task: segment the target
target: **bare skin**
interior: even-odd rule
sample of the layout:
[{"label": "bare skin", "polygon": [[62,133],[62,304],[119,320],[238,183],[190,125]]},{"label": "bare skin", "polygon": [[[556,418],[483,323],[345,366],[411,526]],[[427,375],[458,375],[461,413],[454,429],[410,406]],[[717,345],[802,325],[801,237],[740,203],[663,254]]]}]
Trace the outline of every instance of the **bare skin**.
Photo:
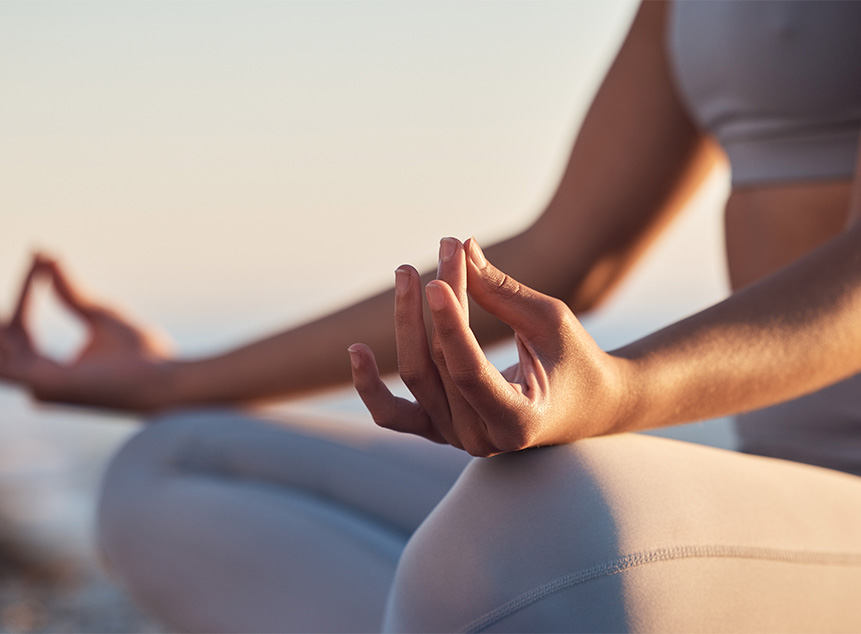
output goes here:
[{"label": "bare skin", "polygon": [[[612,353],[601,351],[564,303],[526,287],[488,263],[473,240],[463,245],[451,238],[442,240],[438,279],[425,286],[434,328],[430,345],[426,339],[417,273],[406,267],[401,268],[396,309],[397,336],[401,376],[417,401],[394,397],[379,377],[371,350],[361,343],[350,347],[354,384],[378,425],[459,447],[479,457],[539,446],[571,442],[587,437],[652,428],[755,409],[811,392],[861,371],[861,221],[805,257],[739,291],[721,303]],[[500,373],[489,363],[469,327],[467,295],[514,329],[520,362]]]},{"label": "bare skin", "polygon": [[[713,164],[715,152],[687,115],[674,90],[661,43],[665,9],[659,2],[645,4],[594,102],[575,145],[559,187],[541,215],[527,230],[487,249],[488,257],[529,285],[567,301],[577,313],[594,308],[636,262],[640,254],[683,205]],[[344,349],[358,339],[373,346],[384,372],[398,368],[391,313],[395,293],[390,290],[336,313],[206,359],[178,359],[125,343],[146,338],[147,328],[119,315],[76,286],[69,308],[82,316],[96,339],[105,339],[124,319],[128,337],[110,355],[86,356],[66,366],[54,365],[27,346],[21,328],[8,328],[0,334],[0,377],[24,385],[39,399],[139,411],[212,403],[237,404],[296,396],[351,380]],[[511,330],[476,310],[473,325],[482,343],[508,336]],[[56,280],[61,273],[70,284],[69,274],[57,265],[39,270]],[[95,308],[118,318],[111,322],[87,318]]]},{"label": "bare skin", "polygon": [[[759,187],[734,191],[727,205],[727,250],[733,288],[745,290],[693,321],[688,320],[615,353],[610,363],[573,317],[599,306],[683,205],[719,156],[712,143],[690,120],[673,87],[663,48],[665,3],[646,2],[641,9],[586,118],[557,191],[539,217],[526,231],[486,249],[486,259],[537,293],[530,296],[539,312],[551,297],[550,328],[561,318],[596,371],[587,382],[567,387],[607,399],[606,411],[589,422],[554,411],[542,433],[534,416],[510,438],[463,439],[454,427],[476,415],[444,370],[431,383],[449,406],[449,420],[407,430],[484,455],[626,429],[652,427],[742,410],[798,395],[858,371],[858,341],[844,310],[858,302],[858,228],[842,234],[852,218],[861,217],[858,180]],[[398,353],[411,355],[391,320],[391,308],[403,291],[390,290],[337,313],[207,359],[176,360],[152,333],[82,292],[58,263],[37,260],[25,283],[18,311],[0,332],[0,378],[21,384],[41,399],[144,412],[196,404],[245,403],[296,396],[348,381],[351,376],[344,349],[358,340],[373,348],[381,372],[398,369]],[[63,366],[46,359],[30,346],[26,328],[27,286],[39,274],[50,278],[68,307],[87,322],[93,339],[78,361]],[[431,283],[431,293],[444,292],[443,310],[466,305],[464,279],[475,280],[469,318],[478,345],[509,336],[512,330],[489,313],[502,310],[480,286],[480,276],[460,245],[461,269],[441,268],[441,281]],[[779,310],[814,315],[795,332],[771,327]],[[414,298],[410,317],[399,314],[398,323],[410,322],[416,343],[419,322],[429,328],[433,311],[420,311]],[[821,353],[792,355],[785,338],[804,335]],[[740,355],[723,365],[718,363],[728,345],[764,353]],[[415,294],[436,276],[409,273],[409,290]],[[353,349],[354,367],[360,369],[372,370],[366,347]],[[817,256],[795,269],[791,264],[818,246]],[[823,324],[840,337],[815,339]],[[812,362],[817,364],[816,382],[804,381]],[[760,331],[730,327],[739,324],[764,324]],[[439,338],[430,363],[441,365]],[[798,305],[785,302],[819,288]],[[429,396],[420,397],[419,409],[432,408]],[[717,391],[723,385],[719,398],[702,398]],[[832,308],[812,310],[823,302]]]},{"label": "bare skin", "polygon": [[736,290],[777,271],[842,232],[847,225],[852,189],[852,181],[829,181],[823,182],[736,189],[727,202],[725,219],[727,259],[732,287]]}]

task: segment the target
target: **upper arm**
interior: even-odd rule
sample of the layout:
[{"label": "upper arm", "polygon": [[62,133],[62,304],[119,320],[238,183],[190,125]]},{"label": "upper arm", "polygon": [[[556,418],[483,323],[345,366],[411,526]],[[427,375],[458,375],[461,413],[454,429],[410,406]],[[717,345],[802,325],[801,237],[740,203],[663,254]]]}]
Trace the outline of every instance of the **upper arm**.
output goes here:
[{"label": "upper arm", "polygon": [[575,311],[592,307],[622,275],[709,171],[717,154],[689,116],[676,90],[664,44],[668,2],[646,1],[640,7],[627,36],[593,102],[574,145],[558,189],[544,213],[528,231],[543,257],[559,277],[546,292],[568,299]]}]

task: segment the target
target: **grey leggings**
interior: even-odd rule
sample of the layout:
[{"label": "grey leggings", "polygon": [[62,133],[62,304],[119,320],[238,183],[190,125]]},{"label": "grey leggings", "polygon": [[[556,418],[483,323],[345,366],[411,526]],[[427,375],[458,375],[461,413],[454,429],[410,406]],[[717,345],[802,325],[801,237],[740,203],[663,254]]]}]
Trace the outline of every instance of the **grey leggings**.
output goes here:
[{"label": "grey leggings", "polygon": [[367,426],[259,420],[233,411],[206,411],[169,416],[155,421],[122,449],[107,472],[99,513],[99,538],[109,566],[137,599],[172,626],[185,631],[521,631],[861,631],[861,478],[818,468],[639,435],[617,436],[473,461],[460,451]]}]

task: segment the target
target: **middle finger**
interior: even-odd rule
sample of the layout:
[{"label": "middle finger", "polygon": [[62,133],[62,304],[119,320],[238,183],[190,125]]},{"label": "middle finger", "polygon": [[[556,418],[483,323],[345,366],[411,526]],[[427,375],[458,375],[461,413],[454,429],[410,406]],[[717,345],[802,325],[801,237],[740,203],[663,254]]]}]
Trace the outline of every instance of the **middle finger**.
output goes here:
[{"label": "middle finger", "polygon": [[[448,401],[452,422],[452,433],[457,436],[460,444],[474,447],[481,444],[486,436],[484,425],[451,377],[446,362],[439,330],[435,326],[432,339],[433,358],[436,364]],[[437,278],[450,286],[461,307],[463,317],[468,321],[468,303],[465,252],[462,242],[454,238],[446,237],[441,240],[440,245],[438,270]]]}]

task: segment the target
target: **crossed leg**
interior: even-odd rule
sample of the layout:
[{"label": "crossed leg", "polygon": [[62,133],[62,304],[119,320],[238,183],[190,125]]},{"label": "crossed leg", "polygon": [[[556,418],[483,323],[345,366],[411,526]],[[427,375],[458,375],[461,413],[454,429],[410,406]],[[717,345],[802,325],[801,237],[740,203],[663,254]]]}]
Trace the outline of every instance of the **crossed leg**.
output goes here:
[{"label": "crossed leg", "polygon": [[99,543],[110,568],[136,599],[170,625],[184,631],[338,631],[378,631],[397,561],[408,537],[451,486],[469,458],[458,450],[368,426],[266,421],[231,411],[202,411],[159,418],[129,442],[114,459],[106,474],[98,517]]},{"label": "crossed leg", "polygon": [[386,631],[634,632],[792,632],[861,631],[861,478],[806,465],[730,452],[666,439],[634,434],[591,439],[571,445],[539,449],[472,462],[447,496],[412,537],[401,559],[383,624]]},{"label": "crossed leg", "polygon": [[613,436],[470,462],[463,452],[379,430],[266,422],[233,412],[202,412],[165,418],[135,437],[116,457],[107,474],[99,517],[101,544],[110,565],[137,598],[173,626],[186,631],[375,631],[476,631],[861,631],[861,478],[813,467],[639,435]]}]

